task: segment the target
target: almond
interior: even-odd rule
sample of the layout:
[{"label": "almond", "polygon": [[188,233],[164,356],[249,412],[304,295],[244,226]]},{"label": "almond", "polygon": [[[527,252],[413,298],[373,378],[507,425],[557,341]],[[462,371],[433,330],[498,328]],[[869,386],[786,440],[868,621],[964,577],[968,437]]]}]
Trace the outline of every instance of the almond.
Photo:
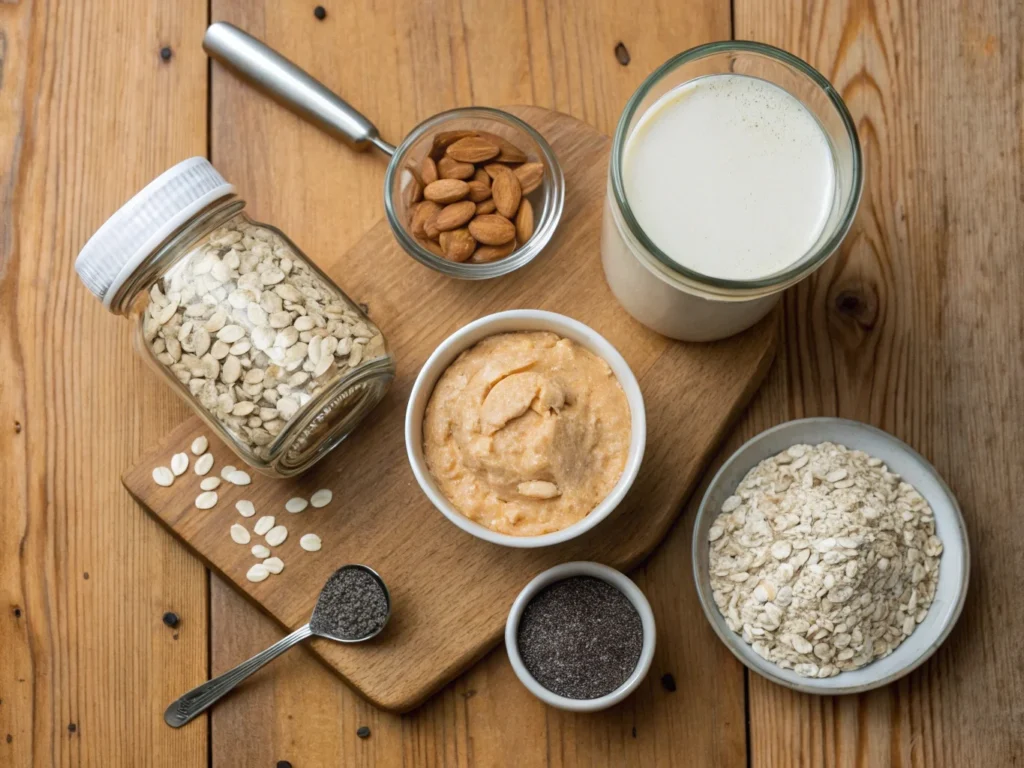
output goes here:
[{"label": "almond", "polygon": [[430,152],[430,157],[436,160],[440,159],[449,145],[463,138],[470,137],[478,135],[476,131],[470,130],[454,130],[437,133],[433,138],[432,148]]},{"label": "almond", "polygon": [[508,219],[512,219],[516,215],[522,195],[520,184],[515,174],[507,168],[495,177],[491,189],[492,195],[495,201],[497,212]]},{"label": "almond", "polygon": [[505,257],[514,251],[516,247],[516,242],[514,239],[505,244],[496,246],[485,245],[478,247],[469,260],[474,263],[489,263]]},{"label": "almond", "polygon": [[514,174],[520,183],[522,194],[526,195],[537,189],[543,180],[544,170],[544,164],[537,162],[526,163],[514,169]]},{"label": "almond", "polygon": [[439,177],[436,163],[431,157],[427,156],[423,158],[420,167],[420,180],[424,186],[438,180]]},{"label": "almond", "polygon": [[506,139],[496,134],[484,131],[478,131],[480,136],[499,147],[500,152],[495,159],[500,162],[515,163],[522,163],[527,161],[528,157],[522,150]]},{"label": "almond", "polygon": [[492,197],[491,185],[475,180],[467,182],[470,189],[468,198],[475,203],[479,203]]},{"label": "almond", "polygon": [[496,208],[493,198],[490,198],[482,202],[477,203],[476,208],[476,214],[479,215],[494,213]]},{"label": "almond", "polygon": [[435,216],[442,208],[436,203],[428,200],[417,204],[413,212],[410,227],[412,234],[416,237],[425,237],[425,226],[426,222]]},{"label": "almond", "polygon": [[502,245],[515,239],[515,226],[506,217],[496,214],[488,214],[475,217],[469,224],[469,230],[474,239],[485,245]]},{"label": "almond", "polygon": [[483,168],[479,168],[474,172],[473,180],[481,182],[485,184],[489,187],[491,183],[491,178]]},{"label": "almond", "polygon": [[468,228],[463,227],[454,230],[442,232],[440,236],[440,245],[447,259],[456,262],[464,262],[472,256],[477,247],[477,242],[469,232]]},{"label": "almond", "polygon": [[471,220],[475,215],[475,203],[469,200],[459,202],[448,205],[441,209],[440,213],[428,224],[437,229],[441,233],[461,227]]},{"label": "almond", "polygon": [[532,205],[528,199],[523,199],[521,203],[515,219],[516,239],[521,244],[525,244],[530,238],[534,231],[534,215]]},{"label": "almond", "polygon": [[436,222],[443,208],[443,207],[424,222],[424,234],[426,238],[433,240],[437,240],[441,231],[436,227]]},{"label": "almond", "polygon": [[440,257],[445,259],[445,255],[438,242],[424,238],[416,238],[417,242],[423,247]]},{"label": "almond", "polygon": [[465,163],[477,163],[486,161],[497,157],[501,150],[493,143],[479,136],[461,138],[448,146],[446,150],[446,155],[454,160]]},{"label": "almond", "polygon": [[474,175],[475,167],[471,164],[457,161],[450,157],[444,156],[438,161],[437,165],[439,177],[443,179],[458,179],[465,180],[470,178]]},{"label": "almond", "polygon": [[510,166],[504,164],[499,162],[493,162],[484,165],[484,170],[492,180],[500,173],[505,170],[512,170]]},{"label": "almond", "polygon": [[410,208],[422,199],[422,195],[423,187],[417,179],[411,178],[409,183],[403,191],[405,198],[406,207]]},{"label": "almond", "polygon": [[465,181],[454,179],[441,179],[427,185],[424,189],[423,194],[426,200],[442,204],[457,202],[467,196],[469,192],[469,186]]}]

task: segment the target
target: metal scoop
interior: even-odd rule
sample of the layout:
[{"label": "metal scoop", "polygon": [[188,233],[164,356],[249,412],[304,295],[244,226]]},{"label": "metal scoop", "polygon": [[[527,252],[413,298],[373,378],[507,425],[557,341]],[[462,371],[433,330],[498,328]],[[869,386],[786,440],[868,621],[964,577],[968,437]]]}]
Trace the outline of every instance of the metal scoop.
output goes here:
[{"label": "metal scoop", "polygon": [[[293,646],[311,636],[318,636],[344,643],[359,643],[370,639],[381,632],[391,615],[391,599],[387,586],[379,575],[368,566],[351,564],[341,567],[330,577],[321,592],[309,623],[299,628],[286,637],[232,669],[184,694],[167,708],[164,715],[165,722],[172,727],[182,726],[210,707],[244,680]],[[340,584],[352,570],[358,570],[370,575],[382,591],[386,605],[384,615],[374,623],[372,630],[360,636],[341,636],[338,632],[339,624],[336,599],[343,593],[338,591]]]},{"label": "metal scoop", "polygon": [[204,36],[203,47],[207,53],[274,100],[358,151],[363,151],[372,145],[388,156],[395,153],[395,146],[381,138],[376,127],[361,113],[310,75],[266,45],[228,22],[217,22],[209,26]]}]

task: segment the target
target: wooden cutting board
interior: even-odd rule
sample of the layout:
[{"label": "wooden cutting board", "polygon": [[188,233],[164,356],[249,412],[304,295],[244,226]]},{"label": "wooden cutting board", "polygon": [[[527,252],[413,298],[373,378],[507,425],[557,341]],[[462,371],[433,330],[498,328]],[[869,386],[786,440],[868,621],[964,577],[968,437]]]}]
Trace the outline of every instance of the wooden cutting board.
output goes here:
[{"label": "wooden cutting board", "polygon": [[[380,572],[392,592],[393,616],[383,634],[370,643],[349,646],[313,639],[310,649],[374,705],[400,713],[416,706],[482,656],[501,638],[507,613],[518,591],[538,572],[566,560],[595,560],[626,570],[640,562],[663,538],[729,427],[760,384],[775,354],[775,322],[771,316],[744,334],[723,342],[698,345],[673,342],[643,328],[621,309],[606,286],[600,260],[600,230],[611,140],[575,118],[536,107],[510,108],[546,136],[563,166],[566,183],[565,213],[554,240],[532,264],[508,276],[490,281],[459,281],[444,277],[416,263],[399,248],[384,220],[377,223],[341,261],[331,276],[355,301],[363,301],[393,348],[399,373],[387,397],[352,436],[300,479],[273,480],[254,474],[250,487],[220,486],[218,506],[205,512],[194,508],[200,478],[190,470],[167,489],[154,484],[150,472],[203,433],[211,437],[216,475],[225,464],[241,464],[196,416],[185,422],[148,451],[121,478],[131,494],[203,561],[289,630],[307,622],[321,586],[334,569],[345,563],[366,563]],[[647,406],[648,438],[644,462],[630,494],[612,517],[578,540],[542,550],[515,550],[482,542],[452,526],[422,495],[407,464],[403,438],[404,409],[416,374],[436,345],[462,325],[487,313],[514,308],[539,308],[563,313],[594,327],[622,353],[639,380]],[[231,542],[229,526],[238,521],[249,527],[263,514],[272,514],[289,529],[289,539],[274,551],[287,564],[283,573],[255,585],[244,578],[254,560],[249,547]],[[329,506],[293,515],[283,509],[287,498],[309,495],[318,488],[331,488],[335,497]],[[299,536],[313,531],[324,539],[319,553],[301,551]],[[258,518],[242,519],[233,507],[240,498],[254,501]]]}]

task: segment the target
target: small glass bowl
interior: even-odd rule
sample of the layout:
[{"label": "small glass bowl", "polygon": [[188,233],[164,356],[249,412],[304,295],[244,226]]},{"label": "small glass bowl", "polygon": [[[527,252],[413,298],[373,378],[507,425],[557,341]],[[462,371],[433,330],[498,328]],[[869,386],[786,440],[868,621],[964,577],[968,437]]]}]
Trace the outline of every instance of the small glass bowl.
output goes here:
[{"label": "small glass bowl", "polygon": [[[384,187],[384,202],[388,221],[397,240],[410,255],[422,264],[451,277],[466,279],[486,279],[501,276],[512,272],[533,260],[549,242],[560,220],[564,203],[564,177],[556,156],[547,141],[531,126],[509,113],[487,107],[469,107],[446,111],[432,117],[418,125],[397,148],[386,171]],[[420,245],[409,230],[410,210],[405,192],[410,184],[416,180],[410,168],[417,168],[431,149],[434,135],[439,132],[453,130],[482,130],[496,134],[510,141],[527,155],[529,161],[541,161],[545,167],[542,184],[527,196],[533,205],[535,214],[535,231],[531,238],[507,257],[493,262],[481,264],[452,262],[440,257]]]}]

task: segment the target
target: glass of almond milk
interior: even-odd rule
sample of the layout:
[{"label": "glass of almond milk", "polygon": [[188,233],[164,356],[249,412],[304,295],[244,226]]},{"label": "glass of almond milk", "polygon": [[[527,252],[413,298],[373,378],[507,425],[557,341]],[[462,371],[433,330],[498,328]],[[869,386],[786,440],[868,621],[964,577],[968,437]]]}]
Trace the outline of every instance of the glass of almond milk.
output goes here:
[{"label": "glass of almond milk", "polygon": [[630,99],[618,124],[613,144],[602,236],[602,260],[609,285],[620,303],[640,322],[669,337],[691,341],[707,341],[728,337],[753,325],[771,310],[784,290],[816,270],[838,247],[854,219],[862,190],[862,160],[855,125],[839,94],[822,75],[799,58],[771,46],[732,40],[700,46],[676,56],[650,75]]}]

